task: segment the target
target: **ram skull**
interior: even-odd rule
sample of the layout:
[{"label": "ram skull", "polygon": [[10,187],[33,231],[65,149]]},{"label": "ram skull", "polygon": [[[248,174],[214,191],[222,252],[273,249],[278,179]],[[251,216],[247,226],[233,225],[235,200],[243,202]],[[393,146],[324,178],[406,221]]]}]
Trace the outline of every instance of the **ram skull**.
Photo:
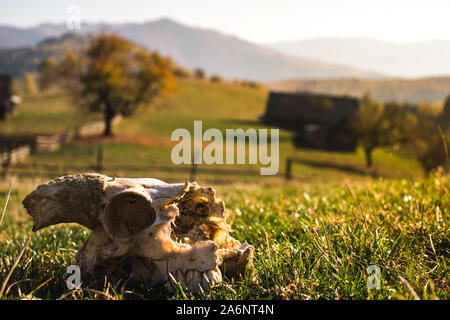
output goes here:
[{"label": "ram skull", "polygon": [[243,274],[252,261],[254,248],[246,243],[242,244],[229,235],[230,227],[225,221],[224,212],[224,202],[216,198],[214,189],[200,186],[195,182],[168,184],[157,179],[145,178],[140,179],[114,178],[99,174],[87,174],[63,176],[41,185],[23,200],[23,205],[34,220],[33,232],[54,224],[74,222],[93,230],[76,255],[76,261],[84,277],[91,279],[101,279],[106,276],[144,283],[153,286],[166,283],[169,291],[174,291],[179,283],[185,290],[194,291],[207,288],[222,281],[222,277],[235,278]]}]

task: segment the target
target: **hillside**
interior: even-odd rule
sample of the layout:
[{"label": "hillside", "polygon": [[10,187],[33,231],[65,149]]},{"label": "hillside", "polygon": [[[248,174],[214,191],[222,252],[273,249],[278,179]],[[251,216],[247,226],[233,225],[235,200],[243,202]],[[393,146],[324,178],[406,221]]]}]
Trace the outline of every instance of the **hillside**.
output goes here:
[{"label": "hillside", "polygon": [[[10,172],[14,172],[20,175],[39,168],[46,169],[40,174],[60,175],[66,172],[74,173],[91,170],[95,166],[97,145],[102,144],[104,151],[104,172],[111,175],[130,176],[148,175],[155,176],[171,181],[187,178],[188,172],[181,172],[171,161],[171,150],[176,143],[170,140],[171,133],[178,128],[185,128],[192,132],[194,120],[202,120],[203,129],[216,128],[224,132],[229,128],[268,128],[256,120],[266,108],[267,91],[263,89],[253,89],[227,83],[210,83],[206,81],[182,80],[174,93],[159,100],[153,107],[140,109],[133,115],[124,119],[113,128],[114,138],[95,137],[79,140],[56,151],[33,154],[21,168],[11,168]],[[292,142],[292,133],[281,129],[279,151],[279,176],[263,178],[259,175],[260,165],[199,165],[198,179],[223,183],[229,181],[266,181],[270,183],[282,179],[287,156],[302,160],[293,166],[293,176],[304,181],[329,182],[333,181],[371,179],[365,167],[364,153],[360,148],[356,153],[340,152],[331,152],[295,148]],[[79,119],[70,114],[78,109],[70,108],[71,101],[64,91],[43,93],[24,99],[24,108],[19,108],[16,115],[0,126],[0,133],[11,134],[14,127],[18,133],[50,133],[48,127],[62,129],[69,119]],[[422,176],[422,170],[416,160],[389,149],[377,149],[374,153],[375,174],[386,177]],[[167,165],[173,170],[160,172],[158,168],[151,166]],[[43,125],[32,125],[33,119]],[[219,170],[232,170],[225,174]],[[58,126],[50,125],[58,122]],[[62,121],[58,121],[58,114]],[[55,108],[58,103],[61,107]]]},{"label": "hillside", "polygon": [[24,47],[16,49],[6,49],[0,50],[0,74],[3,73],[9,74],[18,77],[22,76],[26,72],[30,72],[37,71],[39,65],[44,58],[51,56],[58,58],[62,56],[65,51],[70,50],[74,51],[81,50],[87,47],[88,43],[88,37],[84,36],[79,36],[71,34],[65,34],[60,37],[44,39],[35,46],[31,47]]},{"label": "hillside", "polygon": [[366,38],[318,38],[298,41],[270,44],[270,47],[285,53],[305,58],[316,58],[328,63],[335,63],[348,65],[357,68],[375,70],[388,76],[405,77],[414,77],[441,76],[450,74],[450,40],[430,40],[403,44],[397,43],[393,43]]},{"label": "hillside", "polygon": [[406,79],[338,79],[316,80],[289,80],[268,84],[267,87],[272,90],[283,91],[306,91],[339,95],[346,95],[359,97],[368,92],[375,98],[382,101],[394,101],[416,103],[425,101],[432,102],[442,102],[450,93],[450,77],[434,77],[432,78]]},{"label": "hillside", "polygon": [[[255,120],[264,110],[268,91],[224,83],[212,83],[205,81],[182,80],[174,93],[161,99],[152,108],[143,108],[114,127],[115,136],[111,138],[93,137],[81,139],[58,150],[33,154],[23,165],[9,168],[0,181],[0,207],[5,208],[0,239],[0,279],[5,279],[5,292],[2,299],[168,299],[385,299],[449,299],[448,262],[448,230],[450,194],[450,177],[436,173],[426,178],[421,177],[420,169],[414,160],[389,149],[375,151],[376,169],[382,178],[374,179],[365,172],[362,153],[336,153],[294,149],[288,132],[280,130],[280,149],[281,173],[287,156],[303,159],[304,164],[295,164],[293,171],[295,179],[286,182],[283,177],[205,172],[206,165],[199,165],[196,180],[201,185],[214,187],[227,208],[227,219],[237,240],[247,242],[255,247],[252,281],[238,281],[226,279],[206,292],[189,293],[185,292],[168,293],[165,287],[134,286],[111,280],[107,277],[96,285],[86,281],[80,290],[68,290],[66,284],[67,267],[76,263],[74,254],[88,238],[89,230],[76,224],[61,224],[32,233],[32,221],[21,201],[40,184],[61,175],[96,171],[97,146],[102,144],[104,152],[102,173],[117,177],[154,177],[169,182],[181,182],[189,180],[189,173],[172,164],[170,158],[171,147],[170,134],[176,128],[186,128],[192,132],[193,120],[202,119],[204,128],[261,128]],[[17,128],[28,126],[36,132],[44,132],[51,123],[48,118],[45,126],[30,127],[33,122],[42,122],[43,113],[55,123],[62,126],[69,123],[61,121],[71,116],[71,101],[63,90],[25,97],[26,106],[11,118]],[[368,265],[379,266],[382,277],[380,291],[367,288]],[[256,166],[242,165],[237,166],[215,165],[212,169],[232,169],[241,173]],[[160,172],[153,164],[171,165],[170,170]],[[407,280],[415,289],[404,285]],[[32,240],[25,247],[26,237]],[[17,258],[22,247],[24,254]]]},{"label": "hillside", "polygon": [[[348,77],[370,77],[379,75],[373,72],[368,72],[341,65],[325,63],[314,59],[307,59],[286,55],[265,47],[252,43],[212,30],[189,27],[168,19],[158,20],[140,24],[89,24],[83,25],[80,31],[82,35],[104,31],[116,33],[130,40],[153,50],[157,50],[173,59],[178,63],[189,68],[202,68],[209,74],[217,73],[226,78],[243,78],[260,81],[274,81],[289,78],[325,78]],[[23,29],[8,27],[0,27],[0,47],[9,48],[19,45],[25,45],[32,46],[49,36],[61,35],[67,32],[66,26],[48,24],[33,28]],[[0,68],[0,72],[5,72],[4,68]]]}]

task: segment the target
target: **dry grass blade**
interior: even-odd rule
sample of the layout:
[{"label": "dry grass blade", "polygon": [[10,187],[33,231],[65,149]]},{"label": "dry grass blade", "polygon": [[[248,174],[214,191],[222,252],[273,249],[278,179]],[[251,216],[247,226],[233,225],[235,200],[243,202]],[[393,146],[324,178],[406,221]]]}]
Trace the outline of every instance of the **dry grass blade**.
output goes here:
[{"label": "dry grass blade", "polygon": [[0,226],[1,226],[3,219],[5,215],[7,206],[10,198],[10,196],[12,189],[14,181],[14,178],[12,178],[12,179],[9,191],[7,197],[5,205],[3,211],[0,221]]},{"label": "dry grass blade", "polygon": [[446,141],[446,137],[440,125],[438,127],[441,138],[442,141],[445,154],[446,168],[447,172],[450,173],[450,160],[449,153]]},{"label": "dry grass blade", "polygon": [[271,257],[270,248],[267,232],[264,230],[265,231],[265,235],[267,248],[268,257],[271,268],[273,268],[272,261]]},{"label": "dry grass blade", "polygon": [[109,294],[98,290],[86,288],[80,288],[78,289],[74,289],[67,292],[60,296],[57,300],[62,300],[71,295],[72,295],[77,292],[87,292],[92,293],[103,296],[110,300],[119,300]]},{"label": "dry grass blade", "polygon": [[[332,254],[330,245],[328,235],[328,233],[324,223],[323,224],[323,220],[322,222],[322,226],[324,231],[327,247],[327,249],[329,257],[333,259],[336,265],[340,268],[340,266],[336,259]],[[334,269],[338,271],[339,271],[337,267],[333,266]]]},{"label": "dry grass blade", "polygon": [[53,277],[52,277],[48,279],[42,283],[28,294],[28,296],[32,296],[35,292],[45,285],[53,279]]},{"label": "dry grass blade", "polygon": [[416,293],[414,289],[407,280],[400,275],[398,275],[398,277],[400,280],[407,288],[410,292],[414,298],[414,300],[421,300],[417,293]]},{"label": "dry grass blade", "polygon": [[331,253],[330,246],[328,238],[328,233],[324,223],[323,222],[322,220],[322,225],[324,232],[326,240],[328,253],[331,258]]},{"label": "dry grass blade", "polygon": [[366,222],[366,218],[363,210],[360,203],[357,199],[350,187],[349,185],[346,185],[346,187],[353,200],[356,204],[360,212],[362,221],[363,221],[363,225],[365,230],[367,230]]},{"label": "dry grass blade", "polygon": [[144,295],[131,291],[127,291],[129,290],[125,291],[124,292],[124,293],[132,295],[136,295],[137,296],[142,300],[146,300],[146,297],[145,299]]},{"label": "dry grass blade", "polygon": [[414,217],[416,216],[419,211],[421,213],[420,230],[421,237],[423,237],[423,210],[420,210],[420,207],[417,200],[417,196],[416,189],[414,184],[414,180],[411,176],[411,182],[413,190],[413,194],[415,207],[415,212]]},{"label": "dry grass blade", "polygon": [[31,279],[21,279],[23,280],[19,280],[15,282],[8,286],[8,287],[4,294],[7,295],[11,289],[12,288],[16,285],[17,285],[23,282],[32,281]]},{"label": "dry grass blade", "polygon": [[0,299],[4,298],[3,297],[3,293],[10,278],[14,270],[17,266],[27,247],[30,241],[30,238],[28,238],[26,242],[22,248],[11,269],[8,274],[4,280],[0,289]]}]

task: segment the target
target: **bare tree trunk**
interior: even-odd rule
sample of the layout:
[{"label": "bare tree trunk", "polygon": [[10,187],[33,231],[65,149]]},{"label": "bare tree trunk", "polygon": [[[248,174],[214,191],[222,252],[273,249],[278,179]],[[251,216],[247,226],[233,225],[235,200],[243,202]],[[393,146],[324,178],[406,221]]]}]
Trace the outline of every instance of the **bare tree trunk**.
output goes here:
[{"label": "bare tree trunk", "polygon": [[107,137],[113,136],[112,131],[112,121],[114,117],[114,114],[111,108],[107,105],[105,109],[105,114],[104,112],[105,119],[104,117],[105,123],[104,137],[105,136],[109,136]]},{"label": "bare tree trunk", "polygon": [[365,150],[364,148],[366,160],[366,166],[367,168],[371,168],[373,164],[372,155],[372,153],[373,149],[371,148],[366,148]]}]

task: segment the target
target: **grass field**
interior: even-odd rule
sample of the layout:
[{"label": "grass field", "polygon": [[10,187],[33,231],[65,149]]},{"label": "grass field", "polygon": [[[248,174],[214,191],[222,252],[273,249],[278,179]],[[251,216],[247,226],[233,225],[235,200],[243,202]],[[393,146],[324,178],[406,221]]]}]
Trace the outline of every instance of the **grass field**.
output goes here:
[{"label": "grass field", "polygon": [[98,115],[87,114],[79,109],[73,106],[71,97],[67,92],[61,91],[51,91],[44,94],[38,94],[25,96],[23,103],[19,105],[15,114],[9,119],[0,123],[0,135],[9,136],[30,136],[39,134],[44,135],[59,133],[72,129],[84,122],[91,120],[98,119]]},{"label": "grass field", "polygon": [[[178,128],[186,128],[193,132],[193,120],[203,120],[203,130],[216,127],[224,132],[226,128],[264,128],[257,120],[260,115],[264,113],[267,93],[264,89],[253,89],[224,83],[220,84],[187,80],[181,82],[176,92],[148,108],[143,108],[114,127],[115,138],[91,138],[77,141],[57,151],[37,154],[28,159],[26,165],[52,165],[54,177],[65,173],[76,173],[78,169],[72,170],[70,166],[84,166],[88,168],[96,165],[96,146],[102,143],[104,150],[104,165],[106,174],[126,176],[158,175],[167,179],[176,179],[181,177],[170,173],[144,169],[140,170],[126,169],[131,166],[140,166],[160,164],[171,165],[171,149],[177,143],[170,140],[171,132]],[[280,134],[280,172],[284,171],[286,157],[293,157],[303,161],[293,166],[293,175],[305,181],[319,181],[340,180],[347,177],[353,179],[364,179],[367,175],[362,149],[355,153],[334,152],[334,153],[313,150],[295,149],[291,141],[292,133],[281,129]],[[386,177],[421,176],[422,170],[416,161],[396,151],[384,149],[374,151],[375,175]],[[210,166],[199,166],[198,179],[209,178],[208,174],[202,174],[201,167],[224,169],[228,168],[259,171],[259,165]],[[34,103],[35,109],[55,97],[45,95]],[[24,109],[22,113],[31,119],[35,113]],[[239,179],[255,181],[254,177],[240,177]],[[71,110],[66,103],[62,104],[67,113]],[[32,131],[40,131],[41,125],[34,127]],[[48,123],[41,124],[45,128],[52,126]],[[220,182],[221,178],[217,176],[212,180]],[[59,100],[64,96],[60,93]],[[56,127],[51,130],[60,130]]]},{"label": "grass field", "polygon": [[[96,162],[95,150],[98,144],[104,145],[105,173],[123,176],[153,176],[171,181],[185,181],[190,177],[187,173],[125,168],[130,165],[164,164],[170,162],[170,150],[174,144],[169,140],[172,130],[180,127],[192,130],[193,120],[203,120],[203,128],[237,128],[262,127],[254,121],[263,113],[267,94],[265,90],[239,87],[228,84],[214,84],[184,80],[173,95],[162,100],[154,107],[141,110],[115,127],[116,136],[108,139],[97,137],[76,141],[57,151],[35,154],[24,165],[47,165],[50,169],[35,175],[13,168],[0,181],[0,210],[8,202],[0,229],[0,285],[5,284],[1,299],[39,298],[46,299],[170,299],[174,298],[225,299],[449,299],[450,217],[450,177],[439,171],[425,178],[416,161],[394,150],[377,150],[374,156],[377,178],[367,174],[362,153],[333,153],[294,149],[288,132],[280,131],[280,171],[284,171],[284,158],[291,156],[305,161],[295,166],[293,172],[296,179],[288,183],[281,177],[236,176],[199,173],[198,183],[214,185],[229,210],[234,237],[255,246],[254,276],[240,282],[226,281],[204,293],[188,294],[180,291],[169,295],[165,288],[130,288],[106,281],[104,286],[94,287],[84,284],[81,290],[68,292],[65,282],[67,267],[75,263],[74,254],[90,233],[87,229],[76,225],[58,225],[32,234],[32,221],[21,204],[22,199],[40,184],[62,173],[77,173],[82,170],[69,166],[94,167]],[[66,101],[66,107],[61,106],[61,115],[72,112],[65,93],[51,93],[35,97],[11,122],[29,132],[56,131],[69,124],[61,122],[50,128],[51,123],[35,125],[32,114],[49,101]],[[381,290],[370,290],[367,286],[368,274],[366,270],[371,264],[381,268]],[[19,132],[8,124],[0,129],[1,134]],[[31,239],[17,265],[14,264],[27,238]],[[257,166],[242,165],[241,169],[259,170]],[[8,198],[12,178],[15,182]]]},{"label": "grass field", "polygon": [[[116,284],[108,283],[97,292],[85,285],[84,291],[71,292],[66,298],[85,299],[93,298],[120,299],[158,298],[257,299],[449,299],[449,225],[450,181],[448,177],[436,175],[426,180],[413,182],[409,180],[375,181],[368,184],[328,185],[309,184],[280,186],[250,184],[218,187],[218,192],[230,209],[233,234],[237,239],[253,244],[256,249],[253,280],[236,283],[226,281],[203,294],[167,294],[164,288],[124,288]],[[87,237],[89,231],[79,226],[60,225],[31,234],[32,224],[19,202],[34,188],[39,180],[16,180],[0,233],[0,249],[2,253],[0,280],[5,278],[27,237],[32,239],[7,284],[3,299],[14,299],[32,296],[47,299],[61,298],[68,291],[65,285],[65,269],[75,263],[73,255]],[[365,269],[370,265],[380,266],[382,281],[380,290],[369,290],[366,285],[368,275]],[[1,198],[0,205],[4,204],[10,186],[5,182],[0,185]]]}]

